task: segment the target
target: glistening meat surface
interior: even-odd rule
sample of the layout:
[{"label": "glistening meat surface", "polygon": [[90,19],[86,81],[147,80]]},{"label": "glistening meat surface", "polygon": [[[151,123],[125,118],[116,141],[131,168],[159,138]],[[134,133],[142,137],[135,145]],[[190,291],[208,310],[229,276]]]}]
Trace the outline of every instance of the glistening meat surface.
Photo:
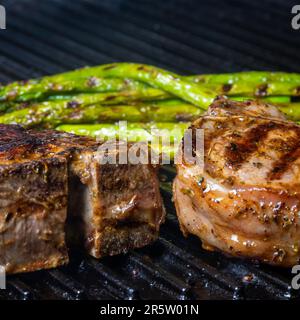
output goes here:
[{"label": "glistening meat surface", "polygon": [[[140,247],[148,244],[157,238],[160,224],[164,221],[164,211],[160,195],[156,168],[151,165],[131,165],[101,164],[97,156],[97,150],[102,144],[91,138],[56,131],[46,130],[41,131],[27,130],[15,125],[0,125],[0,265],[4,266],[8,273],[24,272],[59,266],[68,262],[65,230],[67,221],[67,238],[79,239],[81,245],[91,254],[96,257],[123,253],[133,248]],[[120,155],[128,150],[120,145],[116,152]]]},{"label": "glistening meat surface", "polygon": [[[211,105],[207,113],[193,123],[192,129],[204,129],[204,170],[200,174],[195,165],[185,161],[177,167],[177,176],[174,183],[174,195],[176,208],[182,231],[186,235],[190,233],[199,237],[202,241],[204,247],[212,250],[217,249],[234,256],[245,257],[276,265],[291,266],[299,262],[300,224],[300,127],[289,121],[273,106],[256,102],[233,102],[220,97]],[[182,144],[178,157],[182,154]]]}]

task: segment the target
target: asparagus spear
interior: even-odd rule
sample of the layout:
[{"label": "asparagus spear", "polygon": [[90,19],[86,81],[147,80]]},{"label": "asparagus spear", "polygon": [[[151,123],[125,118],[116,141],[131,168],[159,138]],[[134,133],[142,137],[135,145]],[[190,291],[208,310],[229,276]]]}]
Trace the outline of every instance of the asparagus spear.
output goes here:
[{"label": "asparagus spear", "polygon": [[44,106],[48,106],[66,103],[82,105],[83,106],[97,103],[101,103],[106,105],[110,105],[123,103],[124,104],[136,101],[159,100],[164,98],[164,94],[160,90],[153,88],[149,88],[145,94],[143,91],[125,91],[117,93],[85,93],[77,95],[63,96],[59,96],[55,98],[40,102],[32,101],[20,102],[16,102],[12,101],[0,103],[0,112],[10,112],[26,108],[34,108],[39,105]]},{"label": "asparagus spear", "polygon": [[[237,96],[254,97],[281,96],[295,96],[300,95],[300,89],[298,84],[292,83],[281,83],[271,82],[266,86],[260,83],[255,83],[239,82],[231,85],[225,84],[202,84],[200,85],[212,91],[217,95]],[[76,91],[62,92],[58,94],[53,93],[49,95],[45,94],[40,97],[53,100],[55,99],[70,98],[79,92],[83,93],[88,92],[107,92],[104,87],[94,87],[92,91],[88,90],[84,87],[77,87]],[[135,81],[131,81],[131,85],[129,89],[137,91],[139,93],[140,91],[143,95],[147,95],[149,89],[151,92],[151,87],[147,85],[140,82]],[[160,90],[161,92],[161,98],[174,98],[175,96],[164,91]],[[113,87],[116,89],[110,92],[119,92],[125,90],[125,85],[123,90],[121,87]],[[27,100],[30,96],[22,95],[21,100]],[[112,80],[113,81],[118,80],[115,78],[110,79],[105,79],[108,81]]]},{"label": "asparagus spear", "polygon": [[[85,123],[112,122],[121,120],[145,122],[152,121],[168,122],[191,121],[202,114],[202,110],[191,104],[185,102],[179,99],[173,99],[157,101],[140,102],[128,101],[132,104],[126,105],[102,105],[101,100],[107,104],[107,94],[98,94],[96,95],[80,95],[76,100],[62,101],[52,101],[26,106],[22,109],[10,112],[0,116],[0,123],[4,123],[8,124],[13,123],[21,124],[28,127],[33,127],[39,125],[52,127],[60,123]],[[279,103],[279,107],[290,118],[295,120],[300,119],[300,103]],[[128,94],[124,96],[117,96],[115,102],[122,101],[127,102],[130,97]],[[288,99],[279,97],[277,101],[285,101]],[[109,99],[108,103],[112,103],[113,99]]]},{"label": "asparagus spear", "polygon": [[117,138],[118,139],[128,139],[128,141],[148,141],[151,137],[150,133],[144,129],[142,123],[136,124],[138,123],[128,123],[128,130],[124,131],[124,130],[119,131],[119,126],[115,124],[110,124],[104,123],[102,124],[62,124],[55,129],[59,130],[64,131],[72,133],[79,135],[84,135],[93,137],[98,138],[102,140]]},{"label": "asparagus spear", "polygon": [[118,64],[113,64],[77,70],[67,73],[54,76],[45,77],[35,83],[33,79],[25,86],[19,83],[13,83],[1,89],[1,96],[5,99],[11,97],[15,98],[31,90],[35,86],[43,87],[48,84],[48,86],[54,83],[58,84],[62,81],[67,80],[71,80],[75,78],[80,78],[89,77],[91,72],[93,72],[93,76],[108,78],[131,78],[146,83],[151,86],[160,89],[183,99],[205,109],[213,100],[215,96],[214,92],[208,89],[186,80],[179,76],[170,72],[155,67],[137,64],[123,63]]},{"label": "asparagus spear", "polygon": [[[60,101],[58,100],[67,101],[74,101],[82,99],[85,101],[92,100],[93,102],[96,100],[100,102],[104,105],[106,105],[130,102],[131,104],[136,98],[138,102],[151,100],[150,104],[152,105],[156,104],[167,107],[171,105],[187,104],[183,100],[172,98],[174,99],[164,99],[168,97],[168,94],[161,92],[161,96],[159,89],[154,89],[149,87],[147,89],[135,92],[133,91],[117,93],[115,92],[111,94],[99,94],[95,93],[85,94],[78,95],[69,93],[70,94],[48,96],[46,101],[42,102],[43,103],[49,101]],[[6,112],[10,112],[21,109],[30,107],[36,104],[36,102],[18,102],[11,101],[7,102],[0,102],[0,115]],[[261,100],[272,103],[280,104],[281,103],[288,103],[292,100],[290,96],[270,96],[258,98]],[[237,101],[242,101],[249,100],[249,98],[255,98],[257,97],[241,96],[233,96],[229,98]]]},{"label": "asparagus spear", "polygon": [[[24,101],[45,99],[49,96],[60,96],[74,95],[77,93],[102,93],[134,90],[142,94],[145,91],[152,90],[148,86],[140,82],[129,79],[123,79],[115,78],[107,79],[96,77],[65,79],[58,81],[51,81],[51,78],[56,76],[52,76],[39,79],[32,79],[25,82],[15,82],[1,88],[0,89],[0,101]],[[158,93],[162,95],[163,91]]]},{"label": "asparagus spear", "polygon": [[[72,125],[64,124],[57,127],[56,129],[80,135],[87,135],[104,141],[112,139],[116,139],[125,140],[131,142],[136,142],[141,141],[148,142],[157,153],[164,153],[168,155],[170,159],[174,159],[174,155],[183,136],[185,131],[189,125],[189,123],[128,123],[126,127],[121,124],[109,124],[81,124]],[[161,136],[167,134],[169,132],[170,144],[166,145],[157,140],[159,135]],[[163,130],[160,133],[154,130]]]},{"label": "asparagus spear", "polygon": [[[110,124],[106,123],[98,124],[63,124],[55,128],[58,130],[69,132],[80,135],[85,135],[94,137],[99,138],[108,138],[127,139],[132,142],[139,141],[151,141],[153,138],[151,134],[151,130],[155,129],[160,130],[167,130],[177,135],[181,139],[183,135],[184,131],[189,125],[189,123],[159,123],[155,122],[143,123],[127,123],[125,128],[121,122],[118,124]],[[170,137],[174,140],[174,136]]]},{"label": "asparagus spear", "polygon": [[242,82],[238,82],[231,84],[201,84],[206,86],[220,95],[221,94],[229,96],[239,95],[242,96],[252,96],[256,97],[277,96],[289,95],[290,96],[300,96],[300,83],[268,82],[269,83],[251,82],[244,82],[240,81]]},{"label": "asparagus spear", "polygon": [[204,83],[213,83],[226,84],[242,82],[256,82],[262,83],[277,82],[292,83],[296,83],[300,84],[300,74],[298,73],[277,72],[261,71],[249,71],[245,72],[230,73],[220,74],[208,74],[193,76],[193,81]]},{"label": "asparagus spear", "polygon": [[[72,101],[52,101],[34,105],[29,108],[25,108],[20,110],[10,112],[0,116],[0,123],[11,124],[21,124],[27,127],[34,127],[39,125],[45,127],[53,127],[61,123],[86,123],[109,122],[114,122],[120,120],[125,120],[133,122],[142,122],[157,121],[164,122],[191,121],[202,113],[202,110],[190,104],[183,103],[175,104],[169,101],[169,109],[159,103],[144,103],[128,105],[118,105],[104,106],[100,103],[88,104],[80,103],[76,100]],[[90,103],[93,98],[88,98]]]},{"label": "asparagus spear", "polygon": [[[287,96],[270,96],[266,97],[259,98],[260,101],[262,101],[277,104],[283,104],[290,103],[291,101],[291,97]],[[230,97],[231,100],[240,101],[245,101],[251,99],[257,99],[256,97],[238,96],[234,96]]]},{"label": "asparagus spear", "polygon": [[[175,74],[153,66],[130,63],[119,63],[117,64],[111,64],[94,67],[94,71],[96,76],[107,78],[115,77],[120,78],[129,78],[143,82],[151,86],[165,91],[175,96],[179,97],[200,107],[205,108],[211,103],[215,96],[215,92],[192,83]],[[83,69],[64,74],[67,78],[75,75],[80,76],[84,76],[87,69]]]},{"label": "asparagus spear", "polygon": [[297,102],[293,103],[287,103],[278,105],[278,107],[282,112],[286,114],[287,118],[294,121],[299,121],[300,119],[300,103],[296,103]]},{"label": "asparagus spear", "polygon": [[[231,95],[261,96],[272,95],[300,95],[299,74],[255,72],[229,74],[183,77],[181,82],[178,76],[157,68],[141,65],[123,63],[105,66],[86,68],[62,74],[47,77],[37,80],[30,80],[26,82],[16,82],[3,87],[0,91],[0,100],[16,100],[25,101],[44,98],[50,95],[59,93],[59,96],[65,93],[92,92],[115,92],[127,90],[133,90],[147,94],[148,90],[151,90],[147,84],[127,79],[130,76],[157,86],[170,91],[177,96],[176,88],[172,88],[179,80],[181,89],[188,89],[187,94],[194,94],[188,90],[192,90],[198,94],[201,88],[200,96],[208,92],[218,95],[222,94]],[[194,86],[190,89],[188,85],[183,86],[182,80],[197,83],[197,87]],[[121,77],[127,77],[125,79],[113,78],[106,79],[94,76],[96,75],[112,77],[112,74]],[[160,93],[166,97],[172,96],[170,93],[164,92]],[[172,81],[171,88],[168,83],[171,79]]]},{"label": "asparagus spear", "polygon": [[[51,94],[69,92],[105,92],[129,90],[143,91],[147,91],[149,87],[145,83],[141,83],[137,81],[129,80],[129,76],[170,92],[177,97],[183,88],[187,94],[182,98],[189,98],[192,103],[195,97],[186,97],[195,93],[207,98],[207,93],[217,95],[221,94],[234,95],[254,95],[258,96],[273,95],[300,95],[300,75],[289,73],[257,72],[247,72],[227,74],[215,74],[185,77],[181,77],[154,67],[143,65],[127,63],[115,64],[85,68],[65,73],[25,82],[15,82],[1,88],[0,91],[0,100],[14,100],[27,101],[33,99],[37,99]],[[197,88],[193,85],[190,89],[186,81],[197,83]],[[113,75],[120,78],[111,78]],[[111,77],[108,79],[103,79],[103,77]],[[167,96],[170,96],[166,92],[163,93]],[[177,84],[176,88],[171,86]]]}]

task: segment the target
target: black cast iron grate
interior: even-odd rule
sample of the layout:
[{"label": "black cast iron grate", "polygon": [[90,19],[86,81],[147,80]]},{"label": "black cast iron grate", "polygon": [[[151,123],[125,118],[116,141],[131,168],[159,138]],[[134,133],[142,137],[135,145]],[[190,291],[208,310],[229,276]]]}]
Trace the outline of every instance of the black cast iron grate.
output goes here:
[{"label": "black cast iron grate", "polygon": [[[300,32],[292,30],[290,25],[292,1],[266,0],[253,1],[239,0],[216,1],[144,0],[79,0],[51,0],[47,1],[29,0],[9,0],[1,2],[7,9],[7,30],[0,32],[0,80],[4,82],[54,73],[87,65],[107,63],[115,61],[132,61],[153,64],[181,73],[227,72],[251,69],[262,70],[283,70],[300,72],[299,56]],[[192,237],[185,239],[180,232],[172,201],[171,183],[176,171],[170,166],[161,169],[161,190],[168,213],[167,220],[156,243],[146,248],[134,251],[124,256],[111,257],[98,261],[76,250],[70,253],[71,263],[67,266],[53,270],[13,276],[9,277],[6,290],[0,290],[0,299],[193,299],[300,299],[300,293],[292,290],[290,285],[292,276],[290,270],[284,270],[224,257],[223,255],[202,250],[198,239]]]}]

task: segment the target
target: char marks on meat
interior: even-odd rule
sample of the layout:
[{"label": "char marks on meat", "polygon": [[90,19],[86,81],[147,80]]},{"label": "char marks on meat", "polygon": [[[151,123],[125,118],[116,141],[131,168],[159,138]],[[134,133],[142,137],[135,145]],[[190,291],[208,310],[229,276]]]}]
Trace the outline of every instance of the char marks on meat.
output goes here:
[{"label": "char marks on meat", "polygon": [[[46,130],[42,131],[26,130],[19,126],[11,125],[0,125],[0,265],[5,266],[7,273],[24,272],[59,266],[68,262],[68,256],[65,235],[67,212],[68,216],[67,237],[73,239],[79,237],[88,252],[96,257],[127,252],[130,248],[140,247],[148,244],[157,238],[159,227],[164,219],[164,211],[160,195],[156,168],[150,165],[129,165],[101,164],[97,160],[97,150],[101,143],[87,137],[83,137],[57,131]],[[128,152],[120,147],[117,152]]]},{"label": "char marks on meat", "polygon": [[[296,124],[286,120],[285,116],[274,106],[254,101],[242,102],[233,102],[224,98],[220,98],[215,100],[206,113],[192,124],[192,128],[204,129],[204,169],[201,174],[195,169],[195,165],[185,162],[177,165],[177,176],[174,182],[174,195],[176,208],[182,231],[186,236],[189,232],[199,237],[202,241],[204,247],[212,250],[217,249],[234,256],[245,257],[275,265],[290,266],[299,263],[300,229],[300,127]],[[181,147],[178,155],[182,154]]]}]

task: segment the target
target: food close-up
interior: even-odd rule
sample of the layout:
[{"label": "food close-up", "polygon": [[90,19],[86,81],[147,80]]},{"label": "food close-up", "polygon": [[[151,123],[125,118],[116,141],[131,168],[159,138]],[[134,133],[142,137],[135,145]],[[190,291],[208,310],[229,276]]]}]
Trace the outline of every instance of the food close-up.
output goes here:
[{"label": "food close-up", "polygon": [[155,1],[119,0],[108,1],[28,0],[17,1],[7,0],[1,5],[0,58],[0,300],[285,300],[299,300],[300,294],[297,273],[300,269],[300,69],[298,61],[300,34],[297,17],[298,9],[289,1],[270,0],[254,1]]}]

